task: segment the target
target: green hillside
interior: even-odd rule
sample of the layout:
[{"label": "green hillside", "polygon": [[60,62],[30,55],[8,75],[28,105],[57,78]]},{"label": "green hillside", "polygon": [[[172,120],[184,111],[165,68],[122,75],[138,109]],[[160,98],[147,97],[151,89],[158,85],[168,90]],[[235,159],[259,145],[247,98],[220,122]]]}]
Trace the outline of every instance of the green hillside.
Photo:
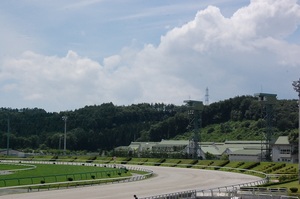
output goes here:
[{"label": "green hillside", "polygon": [[[212,124],[202,128],[201,131],[201,141],[206,142],[223,142],[227,140],[259,140],[264,139],[264,138],[263,134],[265,129],[261,127],[261,121],[254,121],[250,120],[240,121],[231,121],[230,119],[230,121],[219,124]],[[193,132],[191,131],[181,135],[175,136],[175,139],[187,139],[193,136]],[[274,132],[273,137],[275,138],[279,136],[280,135],[288,135],[290,131],[290,130],[284,132],[280,132],[278,129],[274,128]]]}]

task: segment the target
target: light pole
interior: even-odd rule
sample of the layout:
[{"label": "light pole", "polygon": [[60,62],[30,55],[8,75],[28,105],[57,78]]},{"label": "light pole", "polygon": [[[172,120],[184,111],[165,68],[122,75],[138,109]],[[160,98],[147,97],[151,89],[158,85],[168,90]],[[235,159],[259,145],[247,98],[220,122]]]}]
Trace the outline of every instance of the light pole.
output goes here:
[{"label": "light pole", "polygon": [[10,119],[8,115],[7,122],[7,157],[9,154],[9,146],[10,132]]},{"label": "light pole", "polygon": [[58,148],[60,152],[61,149],[61,142],[63,135],[59,135],[59,143]]},{"label": "light pole", "polygon": [[300,185],[300,77],[298,81],[293,81],[292,85],[293,85],[295,91],[298,92],[298,105],[299,113],[298,118],[299,116],[298,127],[299,131],[298,138],[298,180]]},{"label": "light pole", "polygon": [[68,117],[67,116],[63,116],[62,118],[64,121],[65,122],[64,127],[64,155],[66,155],[66,134],[67,120]]}]

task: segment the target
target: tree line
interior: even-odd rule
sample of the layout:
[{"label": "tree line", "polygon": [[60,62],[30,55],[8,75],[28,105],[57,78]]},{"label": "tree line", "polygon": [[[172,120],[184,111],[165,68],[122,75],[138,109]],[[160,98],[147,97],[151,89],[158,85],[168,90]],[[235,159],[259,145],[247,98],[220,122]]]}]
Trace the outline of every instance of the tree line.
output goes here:
[{"label": "tree line", "polygon": [[[67,149],[70,150],[100,151],[105,150],[111,150],[116,147],[129,145],[133,141],[160,141],[163,139],[170,139],[183,135],[192,129],[188,128],[192,120],[187,113],[188,109],[186,105],[177,106],[172,104],[156,103],[152,104],[146,103],[134,104],[126,106],[117,106],[112,103],[104,103],[100,105],[86,106],[77,110],[58,112],[47,112],[43,109],[35,108],[31,109],[27,108],[22,109],[0,108],[0,148],[5,148],[7,143],[7,136],[9,131],[10,147],[14,149],[63,149],[64,122],[61,117],[67,116]],[[263,119],[265,113],[263,105],[255,98],[251,96],[239,96],[215,103],[204,107],[201,120],[202,127],[214,124],[221,124],[230,121],[258,121]],[[298,128],[298,106],[296,100],[277,100],[273,107],[273,127],[284,134],[288,134]]]}]

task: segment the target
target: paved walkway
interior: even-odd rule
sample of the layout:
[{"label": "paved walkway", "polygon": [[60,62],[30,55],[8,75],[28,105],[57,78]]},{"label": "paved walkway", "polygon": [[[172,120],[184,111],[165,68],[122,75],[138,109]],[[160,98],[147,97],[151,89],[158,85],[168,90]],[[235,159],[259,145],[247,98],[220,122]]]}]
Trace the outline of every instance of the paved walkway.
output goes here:
[{"label": "paved walkway", "polygon": [[0,199],[128,199],[133,199],[134,194],[140,197],[144,197],[175,192],[195,189],[199,190],[204,189],[214,188],[222,186],[233,185],[241,183],[252,182],[259,179],[258,177],[235,173],[207,170],[167,167],[143,166],[155,172],[155,176],[149,179],[134,182],[104,185],[57,190],[36,192],[0,196]]}]

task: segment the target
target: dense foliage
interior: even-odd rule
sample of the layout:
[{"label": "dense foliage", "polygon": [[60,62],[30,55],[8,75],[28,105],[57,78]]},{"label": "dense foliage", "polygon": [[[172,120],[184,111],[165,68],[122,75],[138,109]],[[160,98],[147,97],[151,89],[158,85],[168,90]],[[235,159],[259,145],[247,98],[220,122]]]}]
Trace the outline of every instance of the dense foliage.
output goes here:
[{"label": "dense foliage", "polygon": [[[14,149],[63,149],[64,122],[61,116],[67,116],[67,149],[72,150],[80,150],[93,151],[110,150],[118,146],[128,145],[133,141],[161,141],[161,139],[188,139],[192,136],[191,129],[187,128],[191,122],[187,112],[187,106],[177,106],[170,104],[157,103],[153,104],[144,103],[127,106],[117,106],[112,103],[105,103],[100,105],[88,106],[74,111],[56,112],[46,112],[45,110],[36,108],[32,109],[21,109],[1,108],[0,113],[0,147],[5,148],[7,144],[7,132],[9,132],[10,147]],[[223,141],[226,139],[261,139],[262,133],[266,131],[265,113],[264,108],[258,100],[251,96],[241,96],[214,103],[204,107],[202,118],[201,141]],[[273,117],[272,124],[274,135],[289,135],[291,141],[297,141],[295,134],[298,124],[298,108],[296,100],[278,100],[273,107]]]}]

